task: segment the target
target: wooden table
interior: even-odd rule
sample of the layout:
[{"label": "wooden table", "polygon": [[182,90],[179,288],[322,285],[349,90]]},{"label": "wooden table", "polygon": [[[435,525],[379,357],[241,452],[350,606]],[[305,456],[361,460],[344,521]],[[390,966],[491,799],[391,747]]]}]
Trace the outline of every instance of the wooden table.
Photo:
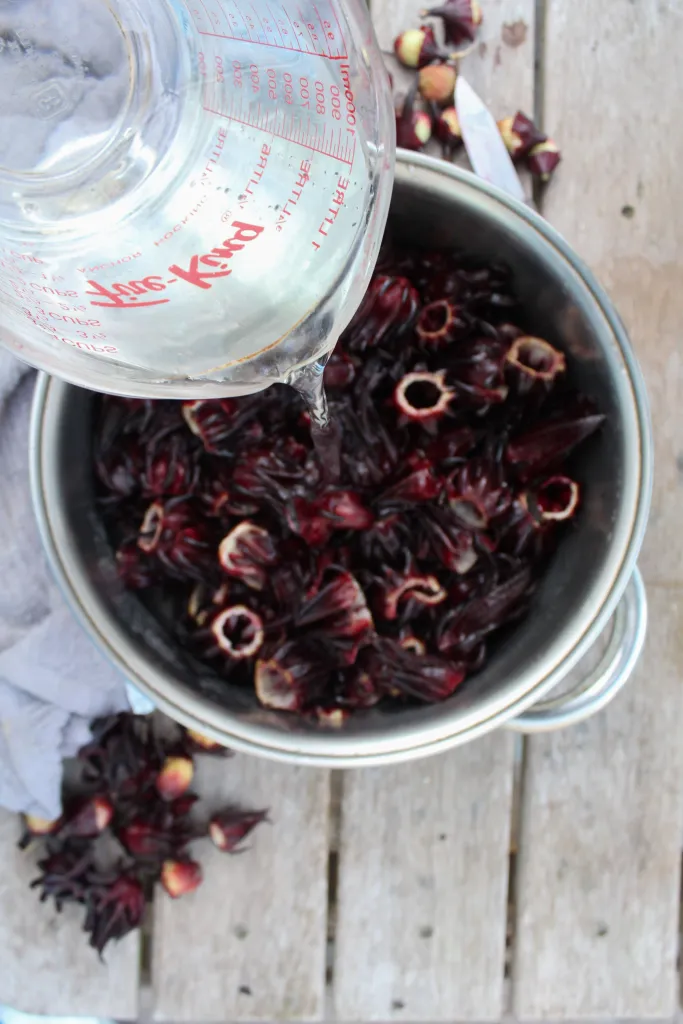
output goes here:
[{"label": "wooden table", "polygon": [[[538,114],[560,143],[565,158],[541,210],[586,259],[614,297],[642,359],[652,399],[658,466],[651,526],[641,563],[648,585],[652,621],[646,651],[633,682],[604,714],[569,731],[529,739],[517,749],[512,734],[499,733],[440,757],[400,767],[337,773],[281,766],[244,757],[201,765],[202,789],[271,808],[274,827],[258,829],[248,856],[228,858],[206,847],[202,852],[207,881],[196,893],[176,904],[159,894],[148,931],[124,940],[101,966],[79,933],[78,915],[53,916],[25,886],[36,870],[15,848],[17,819],[0,816],[0,1002],[33,1013],[197,1022],[255,1020],[498,1021],[505,1013],[532,1020],[672,1017],[680,1001],[677,961],[683,796],[683,548],[680,505],[683,499],[683,357],[679,339],[683,323],[683,137],[680,56],[683,51],[683,1],[675,0],[482,0],[485,20],[477,46],[463,71],[499,117],[521,108]],[[421,0],[374,0],[373,14],[383,49],[390,49],[394,34],[416,22]]]}]

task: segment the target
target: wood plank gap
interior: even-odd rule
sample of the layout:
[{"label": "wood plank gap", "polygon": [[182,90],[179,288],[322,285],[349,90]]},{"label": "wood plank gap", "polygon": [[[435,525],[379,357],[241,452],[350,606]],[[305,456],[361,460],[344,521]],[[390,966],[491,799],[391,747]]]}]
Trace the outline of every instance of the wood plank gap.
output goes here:
[{"label": "wood plank gap", "polygon": [[683,1004],[683,966],[682,962],[683,958],[683,855],[681,858],[681,869],[679,877],[679,902],[678,907],[679,911],[678,922],[678,939],[677,952],[675,966],[678,976],[678,1014],[681,1015]]},{"label": "wood plank gap", "polygon": [[521,735],[515,735],[514,741],[513,781],[512,802],[510,817],[510,833],[507,899],[506,939],[504,969],[503,1010],[505,1015],[510,1015],[512,1011],[512,990],[511,983],[515,943],[515,929],[517,896],[518,886],[517,881],[518,859],[517,854],[521,830],[522,796],[524,771],[526,759],[526,738]]},{"label": "wood plank gap", "polygon": [[339,867],[339,856],[342,806],[344,786],[344,771],[332,771],[330,775],[329,830],[328,864],[327,875],[328,886],[327,891],[327,920],[326,927],[327,943],[326,966],[326,985],[329,992],[333,984],[336,934]]},{"label": "wood plank gap", "polygon": [[[547,0],[535,0],[534,37],[534,71],[533,94],[533,118],[538,127],[545,131],[545,89]],[[533,201],[539,214],[543,215],[545,186],[534,177],[531,186]]]},{"label": "wood plank gap", "polygon": [[540,128],[544,128],[545,114],[545,63],[547,0],[535,0],[534,45],[534,89],[533,112],[534,121]]},{"label": "wood plank gap", "polygon": [[140,949],[139,982],[141,989],[151,987],[153,946],[154,920],[154,892],[148,900],[144,918],[140,931]]}]

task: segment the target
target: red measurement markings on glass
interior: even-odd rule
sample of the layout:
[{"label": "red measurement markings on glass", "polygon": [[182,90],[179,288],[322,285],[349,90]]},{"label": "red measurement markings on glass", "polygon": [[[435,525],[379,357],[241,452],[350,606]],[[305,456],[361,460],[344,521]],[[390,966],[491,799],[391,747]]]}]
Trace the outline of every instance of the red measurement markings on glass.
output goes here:
[{"label": "red measurement markings on glass", "polygon": [[243,192],[239,197],[239,205],[241,210],[245,209],[250,199],[254,194],[254,190],[260,183],[268,163],[268,158],[271,153],[271,147],[265,144],[261,148],[260,157],[249,181]]},{"label": "red measurement markings on glass", "polygon": [[[121,309],[138,309],[170,302],[171,298],[150,298],[156,293],[163,293],[170,286],[182,281],[203,290],[210,290],[215,280],[229,276],[233,272],[227,261],[231,259],[262,234],[264,227],[237,221],[233,221],[234,234],[223,241],[206,253],[191,256],[186,267],[174,263],[167,268],[172,277],[165,279],[160,275],[149,275],[139,280],[111,284],[108,288],[93,279],[87,280],[90,288],[85,294],[97,296],[90,300],[90,306]],[[146,301],[138,301],[141,296]]]},{"label": "red measurement markings on glass", "polygon": [[[335,222],[344,205],[346,192],[350,184],[350,179],[340,176],[327,213],[318,230],[318,235],[324,239],[328,237],[329,231]],[[322,241],[311,240],[313,247],[318,251],[321,247]]]},{"label": "red measurement markings on glass", "polygon": [[307,15],[298,7],[290,9],[288,4],[258,0],[254,3],[243,0],[195,0],[189,8],[199,35],[237,40],[282,49],[314,54],[332,60],[347,59],[346,45],[338,17],[331,0],[321,0],[310,8],[314,12]]},{"label": "red measurement markings on glass", "polygon": [[310,172],[312,164],[311,160],[305,160],[301,162],[299,172],[294,186],[289,197],[280,212],[276,226],[276,231],[281,232],[286,224],[288,218],[292,216],[301,197],[305,186],[310,179]]},{"label": "red measurement markings on glass", "polygon": [[274,111],[262,111],[260,105],[255,111],[251,109],[243,111],[241,101],[239,109],[235,109],[234,98],[232,96],[230,109],[220,109],[205,104],[204,108],[207,112],[265,132],[273,136],[287,140],[310,150],[320,153],[349,166],[353,165],[355,154],[355,135],[349,137],[343,129],[325,125],[312,127],[309,117],[304,125],[301,118],[291,114],[288,118],[286,111],[280,108]]}]

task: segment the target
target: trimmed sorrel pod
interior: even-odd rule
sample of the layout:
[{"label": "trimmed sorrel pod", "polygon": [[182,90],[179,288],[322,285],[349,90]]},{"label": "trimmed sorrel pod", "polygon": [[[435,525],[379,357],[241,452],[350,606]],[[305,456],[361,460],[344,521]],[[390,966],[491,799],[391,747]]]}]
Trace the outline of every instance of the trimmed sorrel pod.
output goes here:
[{"label": "trimmed sorrel pod", "polygon": [[512,117],[508,117],[498,121],[498,127],[508,150],[514,161],[526,157],[535,146],[547,140],[547,136],[538,129],[530,117],[519,111]]},{"label": "trimmed sorrel pod", "polygon": [[407,94],[400,110],[395,111],[397,145],[405,149],[417,151],[422,149],[430,140],[432,133],[432,119],[426,111],[414,109],[417,95],[418,85],[417,80]]},{"label": "trimmed sorrel pod", "polygon": [[374,644],[370,663],[370,672],[378,681],[380,685],[421,702],[432,703],[441,701],[452,695],[465,678],[466,672],[461,664],[432,656],[417,654],[391,639],[383,638]]},{"label": "trimmed sorrel pod", "polygon": [[456,70],[453,66],[446,64],[433,64],[422,68],[418,74],[418,90],[423,99],[429,103],[433,103],[445,107],[453,104],[455,86],[457,74]]},{"label": "trimmed sorrel pod", "polygon": [[527,159],[527,164],[531,173],[543,183],[547,183],[561,161],[561,154],[558,146],[553,140],[547,138],[530,149]]},{"label": "trimmed sorrel pod", "polygon": [[397,331],[405,330],[410,326],[419,306],[419,294],[407,278],[390,275],[378,275],[373,278],[359,311],[345,332],[343,343],[353,352],[364,352],[366,348],[378,346]]},{"label": "trimmed sorrel pod", "polygon": [[218,559],[221,569],[230,576],[240,580],[252,589],[262,590],[266,583],[268,570],[278,562],[278,556],[276,546],[272,538],[266,529],[246,519],[238,524],[222,539],[218,548]]},{"label": "trimmed sorrel pod", "polygon": [[601,428],[605,421],[605,416],[589,404],[584,403],[575,410],[561,411],[550,418],[541,420],[523,433],[513,435],[505,449],[505,460],[519,479],[530,480],[564,461],[573,450]]},{"label": "trimmed sorrel pod", "polygon": [[453,302],[445,298],[428,303],[421,309],[416,324],[415,331],[418,338],[425,350],[432,351],[442,346],[447,345],[463,335],[469,330],[471,322],[462,308]]},{"label": "trimmed sorrel pod", "polygon": [[486,530],[509,508],[511,497],[500,463],[490,458],[475,458],[467,461],[452,472],[448,478],[446,486],[448,505],[456,519],[463,528],[477,531]]},{"label": "trimmed sorrel pod", "polygon": [[148,442],[145,454],[144,469],[141,474],[139,484],[143,495],[148,498],[164,498],[190,495],[196,488],[199,476],[198,453],[190,437],[184,432],[175,430],[169,433],[164,432],[158,437]]},{"label": "trimmed sorrel pod", "polygon": [[264,622],[259,614],[244,603],[223,608],[211,619],[208,628],[210,636],[207,653],[220,657],[229,663],[237,663],[251,660],[257,656],[263,645],[265,638]]},{"label": "trimmed sorrel pod", "polygon": [[398,60],[406,67],[413,69],[418,69],[437,61],[446,60],[450,55],[437,44],[433,28],[427,26],[423,26],[419,28],[406,30],[397,37],[394,42],[394,51]]},{"label": "trimmed sorrel pod", "polygon": [[169,896],[176,899],[188,894],[197,889],[203,880],[203,873],[200,865],[196,862],[189,860],[166,860],[163,865],[161,871],[161,885]]},{"label": "trimmed sorrel pod", "polygon": [[213,815],[209,823],[209,836],[216,847],[223,852],[232,853],[241,852],[240,848],[241,844],[259,824],[268,820],[268,811],[247,811],[236,808],[228,808]]},{"label": "trimmed sorrel pod", "polygon": [[321,658],[318,652],[311,650],[302,641],[287,641],[267,656],[257,661],[254,674],[254,685],[259,702],[266,708],[291,712],[300,712],[320,697],[329,673],[329,669]]},{"label": "trimmed sorrel pod", "polygon": [[151,556],[171,578],[184,580],[201,579],[205,577],[210,560],[211,545],[207,528],[198,515],[195,504],[182,497],[165,500],[158,499],[147,507],[140,525],[137,543],[139,549],[146,555]]},{"label": "trimmed sorrel pod", "polygon": [[420,12],[421,17],[435,17],[440,19],[443,25],[447,43],[457,46],[475,40],[477,31],[483,19],[481,7],[478,0],[444,0],[443,4],[439,6],[425,9]]},{"label": "trimmed sorrel pod", "polygon": [[444,156],[451,157],[455,151],[463,145],[463,138],[459,119],[455,107],[450,106],[445,109],[437,112],[434,121],[434,134],[441,144]]}]

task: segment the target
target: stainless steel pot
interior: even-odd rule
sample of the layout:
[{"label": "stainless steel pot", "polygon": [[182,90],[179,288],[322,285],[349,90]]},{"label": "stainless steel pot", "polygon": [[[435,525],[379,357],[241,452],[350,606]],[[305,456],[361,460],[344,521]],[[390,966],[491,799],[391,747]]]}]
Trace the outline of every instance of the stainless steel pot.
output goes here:
[{"label": "stainless steel pot", "polygon": [[[403,710],[374,710],[352,719],[341,732],[333,732],[286,714],[266,711],[244,692],[234,691],[187,658],[131,594],[125,593],[116,578],[111,552],[95,512],[91,474],[91,393],[44,377],[36,393],[31,443],[35,506],[48,556],[75,614],[99,646],[152,701],[175,718],[235,748],[278,759],[337,767],[359,766],[419,757],[451,747],[505,724],[527,730],[552,727],[580,719],[607,703],[629,676],[644,640],[646,600],[635,564],[645,528],[651,492],[652,444],[644,384],[623,327],[605,293],[559,235],[537,215],[468,173],[432,159],[403,152],[399,154],[391,221],[395,232],[435,247],[455,245],[511,264],[532,331],[567,351],[579,387],[596,397],[607,418],[607,425],[579,463],[585,499],[577,529],[566,537],[536,595],[532,612],[480,673],[444,704]],[[601,662],[570,696],[543,706],[538,704],[573,668],[604,631],[613,615],[612,634]]]}]

